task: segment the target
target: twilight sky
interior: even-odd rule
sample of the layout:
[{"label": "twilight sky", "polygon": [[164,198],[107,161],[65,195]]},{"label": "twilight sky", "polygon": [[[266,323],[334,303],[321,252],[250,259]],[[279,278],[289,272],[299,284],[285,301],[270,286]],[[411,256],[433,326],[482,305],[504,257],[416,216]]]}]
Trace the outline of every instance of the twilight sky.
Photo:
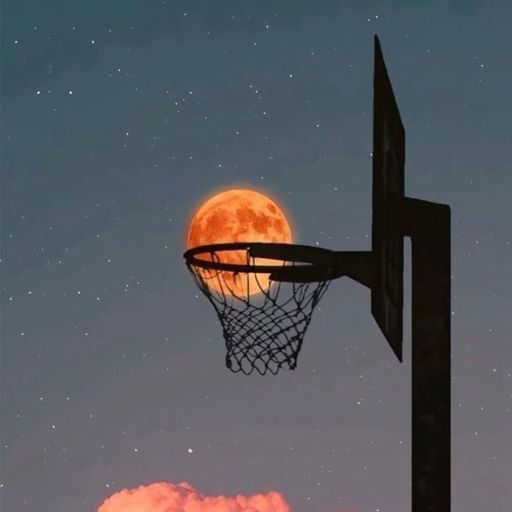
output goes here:
[{"label": "twilight sky", "polygon": [[267,191],[287,210],[297,242],[347,250],[369,250],[371,223],[371,157],[373,34],[379,35],[406,131],[406,194],[452,206],[453,327],[453,512],[509,512],[512,504],[512,319],[512,206],[511,3],[504,0],[410,1],[202,0],[89,0],[3,0],[1,39],[2,178],[1,187],[1,509],[10,512],[95,512],[101,501],[119,489],[159,481],[188,482],[207,495],[280,491],[295,512],[407,512],[410,506],[410,399],[410,244],[406,242],[404,364],[398,364],[370,314],[370,292],[350,280],[333,282],[309,328],[296,371],[269,376],[231,374],[224,366],[224,345],[213,309],[195,288],[182,260],[185,228],[193,210],[210,192],[236,184]]}]

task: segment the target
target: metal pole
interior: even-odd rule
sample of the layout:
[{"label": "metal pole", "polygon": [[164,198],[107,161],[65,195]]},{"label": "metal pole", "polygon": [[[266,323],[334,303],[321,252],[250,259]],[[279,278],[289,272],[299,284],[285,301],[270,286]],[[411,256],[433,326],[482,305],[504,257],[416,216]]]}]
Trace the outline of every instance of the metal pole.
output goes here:
[{"label": "metal pole", "polygon": [[448,206],[405,197],[395,212],[400,215],[403,234],[411,237],[412,247],[412,512],[449,512],[451,508],[451,339],[450,328],[451,314],[450,225],[450,210]]}]

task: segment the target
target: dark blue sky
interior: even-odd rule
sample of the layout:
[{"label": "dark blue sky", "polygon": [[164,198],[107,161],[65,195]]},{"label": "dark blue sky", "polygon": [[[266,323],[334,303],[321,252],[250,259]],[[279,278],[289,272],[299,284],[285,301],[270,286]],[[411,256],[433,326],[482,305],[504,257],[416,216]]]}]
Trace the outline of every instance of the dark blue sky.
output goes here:
[{"label": "dark blue sky", "polygon": [[93,512],[102,499],[116,490],[158,480],[190,482],[206,494],[252,493],[273,488],[284,494],[295,512],[333,512],[339,507],[384,512],[409,510],[410,394],[409,243],[406,247],[405,363],[399,366],[369,313],[369,292],[349,280],[333,283],[312,320],[296,371],[267,377],[234,375],[225,370],[222,335],[211,306],[199,295],[182,261],[184,234],[191,213],[204,197],[221,187],[241,185],[268,191],[288,212],[298,242],[348,250],[370,249],[371,157],[373,34],[379,34],[406,131],[406,194],[451,205],[453,221],[453,507],[460,512],[508,512],[512,504],[512,390],[511,307],[512,237],[510,148],[512,141],[511,3],[503,1],[411,2],[272,1],[65,1],[5,0],[2,5],[1,56],[2,161],[1,218],[2,508],[10,512]]}]

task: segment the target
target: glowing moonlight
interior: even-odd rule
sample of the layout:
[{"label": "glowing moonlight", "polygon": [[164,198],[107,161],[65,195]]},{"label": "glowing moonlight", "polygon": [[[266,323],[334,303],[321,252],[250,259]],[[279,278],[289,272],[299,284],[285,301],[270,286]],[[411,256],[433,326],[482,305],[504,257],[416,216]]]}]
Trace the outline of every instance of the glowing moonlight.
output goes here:
[{"label": "glowing moonlight", "polygon": [[[194,214],[190,222],[187,234],[186,245],[187,249],[208,244],[240,242],[257,242],[292,243],[292,238],[290,226],[283,211],[273,200],[258,192],[248,189],[231,189],[219,193],[206,200]],[[259,288],[255,277],[252,273],[247,281],[247,275],[240,276],[230,272],[222,272],[221,278],[233,292],[239,295],[259,293]],[[246,251],[229,251],[221,253],[223,262],[246,264]],[[259,284],[265,289],[270,285],[268,275],[259,274],[258,278]],[[208,284],[220,292],[220,286],[216,279],[209,279]],[[279,264],[275,261],[258,258],[256,264]],[[201,273],[206,278],[211,277],[206,270]]]}]

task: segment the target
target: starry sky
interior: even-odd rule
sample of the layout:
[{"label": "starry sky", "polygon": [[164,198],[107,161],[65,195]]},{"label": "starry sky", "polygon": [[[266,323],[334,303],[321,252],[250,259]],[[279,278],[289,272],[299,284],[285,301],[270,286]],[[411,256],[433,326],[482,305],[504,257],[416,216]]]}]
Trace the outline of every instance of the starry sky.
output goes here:
[{"label": "starry sky", "polygon": [[191,213],[210,192],[233,185],[265,190],[288,212],[296,242],[344,250],[370,250],[373,36],[378,33],[407,134],[406,195],[449,204],[452,210],[453,510],[463,512],[509,512],[512,502],[512,331],[511,310],[512,232],[511,211],[512,73],[510,64],[512,4],[506,0],[410,1],[202,0],[89,0],[5,0],[2,5],[1,88],[1,495],[5,512],[94,512],[103,499],[119,489],[157,481],[189,482],[206,494],[247,494],[274,489],[284,494],[294,512],[406,512],[410,502],[410,243],[405,243],[404,363],[400,366],[371,316],[369,291],[346,278],[335,282],[325,295],[307,333],[297,370],[268,376],[232,374],[224,367],[224,345],[213,309],[195,287],[182,259],[185,230]]}]

